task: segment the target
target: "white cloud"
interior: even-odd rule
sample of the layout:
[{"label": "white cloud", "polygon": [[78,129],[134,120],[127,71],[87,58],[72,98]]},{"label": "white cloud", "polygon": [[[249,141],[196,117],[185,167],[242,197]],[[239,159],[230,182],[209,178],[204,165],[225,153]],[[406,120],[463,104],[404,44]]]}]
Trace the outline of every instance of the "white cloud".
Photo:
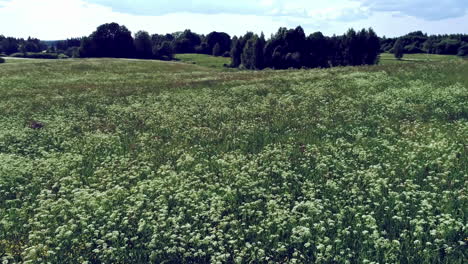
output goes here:
[{"label": "white cloud", "polygon": [[[262,15],[226,13],[216,13],[208,14],[181,12],[154,16],[147,16],[117,12],[112,7],[96,4],[92,4],[84,0],[11,0],[0,2],[0,24],[9,26],[4,27],[0,33],[9,36],[25,37],[32,36],[44,39],[60,39],[88,35],[100,24],[111,22],[116,22],[125,25],[134,32],[138,30],[146,30],[152,33],[165,33],[179,31],[189,28],[196,32],[205,34],[215,30],[228,32],[233,35],[243,34],[248,31],[260,32],[264,31],[267,35],[276,31],[281,26],[295,27],[300,24],[308,24],[312,20],[318,26],[327,20],[336,19],[347,15],[348,5],[343,8],[333,7],[333,0],[331,2],[317,5],[318,9],[303,9],[299,3],[307,3],[302,0],[293,4],[281,4],[281,8],[275,15],[275,10],[271,9],[269,15]],[[272,0],[259,1],[261,5],[269,7],[275,6],[284,1]]]},{"label": "white cloud", "polygon": [[454,34],[463,33],[468,34],[468,28],[464,25],[468,25],[468,14],[464,16],[439,20],[435,20],[429,21],[425,19],[421,18],[404,15],[395,15],[391,12],[374,12],[368,19],[357,21],[342,22],[334,21],[329,22],[323,32],[327,34],[332,34],[336,32],[343,31],[344,28],[366,28],[371,27],[381,36],[385,35],[388,37],[400,36],[411,32],[420,30],[429,34]]},{"label": "white cloud", "polygon": [[428,20],[439,20],[464,16],[468,10],[468,5],[466,0],[358,0],[365,6],[374,11],[381,12],[394,12]]},{"label": "white cloud", "polygon": [[327,12],[327,16],[333,14],[335,19],[340,20],[339,14],[344,13],[348,14],[353,13],[353,16],[345,16],[344,19],[362,19],[369,15],[370,11],[377,12],[394,12],[429,20],[438,20],[464,16],[468,8],[465,0],[330,0],[326,1],[320,0],[223,0],[160,0],[156,1],[152,0],[84,0],[88,2],[96,3],[112,7],[115,11],[140,15],[162,15],[170,13],[187,12],[191,13],[214,14],[224,13],[233,14],[243,14],[263,16],[280,16],[313,17],[317,13]]},{"label": "white cloud", "polygon": [[84,0],[87,2],[105,5],[114,8],[112,9],[119,12],[143,15],[162,15],[172,13],[184,12],[206,14],[238,14],[264,16],[287,15],[306,16],[315,10],[330,9],[354,8],[360,4],[354,0],[330,0],[326,1],[310,0],[238,0],[227,0],[223,1],[215,0],[160,0],[156,1],[150,0]]},{"label": "white cloud", "polygon": [[87,35],[95,28],[97,24],[105,22],[115,17],[110,8],[102,6],[89,4],[79,0],[43,0],[39,1],[29,0],[13,0],[8,2],[4,2],[0,8],[0,23],[3,25],[1,34],[15,36],[27,37],[28,36],[37,36],[48,39]]}]

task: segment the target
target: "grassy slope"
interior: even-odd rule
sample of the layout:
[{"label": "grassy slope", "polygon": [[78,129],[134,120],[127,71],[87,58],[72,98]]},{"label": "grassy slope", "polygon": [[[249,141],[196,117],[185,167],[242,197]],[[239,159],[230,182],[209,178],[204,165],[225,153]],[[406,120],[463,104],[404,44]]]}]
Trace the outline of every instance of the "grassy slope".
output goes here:
[{"label": "grassy slope", "polygon": [[[112,263],[181,262],[250,262],[254,261],[293,262],[361,262],[463,263],[466,246],[460,244],[467,236],[467,202],[466,189],[468,165],[467,148],[468,120],[468,63],[462,61],[434,64],[413,64],[313,70],[248,72],[221,72],[213,68],[175,62],[99,59],[0,64],[0,257],[18,261],[69,263],[88,261]],[[38,130],[29,128],[31,120],[41,121],[46,127]]]}]

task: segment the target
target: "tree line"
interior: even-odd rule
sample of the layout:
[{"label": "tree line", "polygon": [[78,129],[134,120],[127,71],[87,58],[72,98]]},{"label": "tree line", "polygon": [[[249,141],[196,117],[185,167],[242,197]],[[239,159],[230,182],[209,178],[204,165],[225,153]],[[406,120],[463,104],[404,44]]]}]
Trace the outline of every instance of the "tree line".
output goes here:
[{"label": "tree line", "polygon": [[138,31],[133,38],[131,33],[125,26],[121,26],[115,23],[100,25],[90,36],[82,38],[78,53],[80,57],[131,57],[145,59],[159,59],[168,60],[173,59],[173,54],[180,53],[194,53],[207,54],[217,56],[230,56],[231,38],[228,34],[221,32],[212,32],[206,36],[197,34],[189,30],[164,35],[158,34],[151,35],[145,31]]},{"label": "tree line", "polygon": [[[416,31],[397,38],[388,38],[384,37],[380,39],[381,47],[381,52],[387,52],[394,53],[397,51],[406,54],[423,53],[449,55],[468,56],[468,34],[434,35],[428,35],[420,31]],[[398,50],[394,49],[398,46]]]},{"label": "tree line", "polygon": [[176,53],[194,53],[230,57],[231,61],[230,67],[250,69],[274,68],[272,69],[329,67],[340,66],[370,65],[377,64],[380,52],[405,53],[417,53],[450,54],[464,56],[468,55],[468,35],[435,35],[429,36],[420,31],[414,32],[398,38],[379,38],[373,29],[363,29],[359,31],[352,29],[342,35],[324,36],[320,31],[307,36],[301,26],[294,29],[281,28],[267,39],[263,33],[259,35],[249,32],[242,36],[232,36],[223,32],[212,32],[206,35],[200,34],[187,30],[170,34],[155,34],[151,35],[145,31],[139,31],[134,35],[125,26],[114,23],[102,24],[89,36],[58,41],[41,41],[35,38],[22,39],[0,36],[0,54],[17,54],[21,53],[33,55],[48,54],[61,54],[65,57],[109,57],[172,60]]},{"label": "tree line", "polygon": [[36,38],[32,38],[30,37],[26,39],[21,38],[7,37],[0,35],[0,54],[6,54],[8,55],[20,52],[39,52],[48,49],[47,45],[43,42]]},{"label": "tree line", "polygon": [[263,34],[259,36],[250,32],[239,38],[234,37],[231,51],[232,67],[237,67],[249,69],[258,69],[271,68],[276,69],[299,68],[306,67],[306,68],[342,66],[371,65],[377,63],[380,50],[379,38],[372,29],[357,31],[350,29],[346,34],[339,36],[326,37],[320,31],[307,36],[301,26],[294,29],[280,28],[276,34],[272,35],[270,39],[266,40]]},{"label": "tree line", "polygon": [[144,31],[137,32],[133,39],[131,32],[125,27],[114,23],[102,25],[88,37],[82,39],[78,51],[80,57],[133,57],[145,59],[172,59],[174,53],[191,53],[206,54],[217,56],[231,57],[232,62],[230,66],[248,69],[263,69],[268,67],[277,69],[309,67],[326,67],[343,65],[355,65],[376,64],[380,49],[379,38],[372,29],[357,32],[352,29],[342,36],[325,37],[319,32],[306,37],[304,30],[300,27],[293,29],[280,28],[278,32],[267,40],[263,34],[259,36],[250,32],[240,37],[233,37],[223,32],[212,32],[207,35],[200,35],[189,30],[171,34],[161,35],[157,34],[151,35]]}]

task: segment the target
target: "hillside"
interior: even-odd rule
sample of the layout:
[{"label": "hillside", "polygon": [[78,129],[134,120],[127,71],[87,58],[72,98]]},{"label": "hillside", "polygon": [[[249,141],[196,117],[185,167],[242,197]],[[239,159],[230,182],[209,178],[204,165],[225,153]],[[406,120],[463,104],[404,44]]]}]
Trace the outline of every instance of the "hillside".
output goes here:
[{"label": "hillside", "polygon": [[468,199],[466,191],[468,172],[468,63],[462,60],[309,70],[259,71],[223,71],[205,64],[115,59],[72,59],[68,60],[8,62],[0,65],[0,227],[0,257],[4,263],[250,263],[462,263],[466,257],[468,237]]}]

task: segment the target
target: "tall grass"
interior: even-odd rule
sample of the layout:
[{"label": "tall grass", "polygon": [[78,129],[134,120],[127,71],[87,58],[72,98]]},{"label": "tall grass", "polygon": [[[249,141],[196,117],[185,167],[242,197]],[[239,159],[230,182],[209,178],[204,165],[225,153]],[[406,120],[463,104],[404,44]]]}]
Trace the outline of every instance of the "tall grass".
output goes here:
[{"label": "tall grass", "polygon": [[[0,237],[0,257],[4,263],[369,263],[465,263],[467,250],[468,108],[468,64],[464,61],[291,71],[223,72],[208,67],[171,62],[89,59],[0,65]],[[40,123],[43,128],[34,128],[32,122]]]}]

